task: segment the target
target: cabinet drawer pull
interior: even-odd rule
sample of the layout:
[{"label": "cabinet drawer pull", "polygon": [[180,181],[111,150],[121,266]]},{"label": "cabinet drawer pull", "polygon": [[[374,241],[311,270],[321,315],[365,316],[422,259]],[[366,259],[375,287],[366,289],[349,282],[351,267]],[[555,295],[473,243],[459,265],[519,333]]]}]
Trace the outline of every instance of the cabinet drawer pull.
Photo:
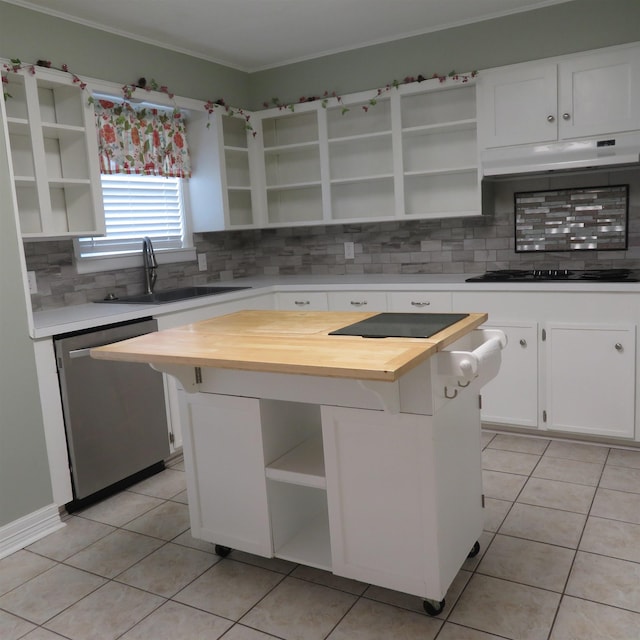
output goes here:
[{"label": "cabinet drawer pull", "polygon": [[310,301],[308,300],[294,300],[294,304],[298,306],[305,306],[310,304]]},{"label": "cabinet drawer pull", "polygon": [[523,338],[519,340],[519,343],[521,347],[526,348],[527,346],[527,341]]},{"label": "cabinet drawer pull", "polygon": [[547,121],[551,123],[555,121],[555,116],[553,115],[548,115],[547,117]]},{"label": "cabinet drawer pull", "polygon": [[566,121],[570,119],[570,114],[565,112],[564,114],[563,112],[562,118]]},{"label": "cabinet drawer pull", "polygon": [[366,300],[364,301],[350,301],[350,304],[353,306],[363,306],[367,305],[367,301]]},{"label": "cabinet drawer pull", "polygon": [[411,305],[417,307],[423,307],[428,306],[430,305],[430,301],[411,301]]},{"label": "cabinet drawer pull", "polygon": [[618,352],[622,352],[623,350],[623,345],[621,343],[617,343],[615,344],[615,348]]}]

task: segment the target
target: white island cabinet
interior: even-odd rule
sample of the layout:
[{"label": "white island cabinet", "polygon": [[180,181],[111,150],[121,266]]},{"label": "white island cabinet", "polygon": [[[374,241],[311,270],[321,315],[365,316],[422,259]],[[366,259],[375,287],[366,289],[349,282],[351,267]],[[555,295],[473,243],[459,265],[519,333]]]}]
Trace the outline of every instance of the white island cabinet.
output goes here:
[{"label": "white island cabinet", "polygon": [[150,339],[129,341],[92,350],[92,356],[146,362],[181,380],[180,406],[192,536],[215,543],[220,556],[236,549],[268,557],[279,557],[424,598],[426,612],[436,614],[442,610],[446,593],[465,559],[479,550],[477,542],[483,528],[479,389],[499,371],[503,333],[476,329],[487,317],[473,312],[427,339],[379,339],[329,335],[331,331],[378,315],[360,312],[245,311],[149,335]]}]

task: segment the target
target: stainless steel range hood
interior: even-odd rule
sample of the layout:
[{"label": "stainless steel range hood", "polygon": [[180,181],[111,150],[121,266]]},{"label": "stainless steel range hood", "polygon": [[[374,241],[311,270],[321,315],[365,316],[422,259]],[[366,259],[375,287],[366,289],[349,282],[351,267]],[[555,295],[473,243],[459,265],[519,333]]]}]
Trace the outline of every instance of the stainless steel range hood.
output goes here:
[{"label": "stainless steel range hood", "polygon": [[626,133],[594,138],[582,139],[487,149],[482,152],[481,160],[484,177],[514,175],[590,169],[605,169],[614,167],[640,165],[640,133]]}]

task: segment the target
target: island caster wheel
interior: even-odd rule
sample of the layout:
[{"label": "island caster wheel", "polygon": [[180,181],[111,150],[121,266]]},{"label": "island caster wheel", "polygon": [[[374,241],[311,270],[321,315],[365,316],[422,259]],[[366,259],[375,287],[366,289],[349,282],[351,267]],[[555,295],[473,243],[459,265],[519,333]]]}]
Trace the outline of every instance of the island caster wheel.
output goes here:
[{"label": "island caster wheel", "polygon": [[467,557],[469,558],[473,558],[474,557],[479,553],[480,549],[480,545],[478,541],[476,541],[472,549],[469,553]]},{"label": "island caster wheel", "polygon": [[229,555],[232,550],[231,548],[225,546],[219,545],[215,545],[214,550],[217,555],[221,557],[225,557]]},{"label": "island caster wheel", "polygon": [[423,607],[426,613],[431,616],[435,616],[441,613],[445,606],[445,598],[439,602],[431,600],[424,600]]}]

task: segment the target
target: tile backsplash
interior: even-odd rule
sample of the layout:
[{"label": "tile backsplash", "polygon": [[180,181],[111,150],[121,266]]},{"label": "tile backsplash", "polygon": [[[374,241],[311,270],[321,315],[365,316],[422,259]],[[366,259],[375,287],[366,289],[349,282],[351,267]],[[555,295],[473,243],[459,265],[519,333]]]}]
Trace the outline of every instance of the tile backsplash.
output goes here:
[{"label": "tile backsplash", "polygon": [[[594,175],[587,174],[562,177],[541,177],[495,182],[494,187],[494,213],[476,217],[266,229],[194,234],[197,253],[206,253],[208,270],[200,273],[196,262],[159,265],[157,289],[212,282],[245,276],[266,275],[295,275],[480,273],[490,269],[539,267],[580,269],[622,267],[640,269],[640,170],[635,169]],[[625,251],[588,251],[526,254],[514,252],[514,192],[592,186],[607,184],[629,184],[629,248]],[[24,243],[27,268],[36,272],[39,293],[32,295],[33,310],[40,310],[84,303],[101,298],[111,291],[120,295],[143,292],[142,267],[79,275],[74,265],[73,244],[71,240],[56,241]],[[355,243],[355,258],[347,260],[344,256],[344,242]]]}]

